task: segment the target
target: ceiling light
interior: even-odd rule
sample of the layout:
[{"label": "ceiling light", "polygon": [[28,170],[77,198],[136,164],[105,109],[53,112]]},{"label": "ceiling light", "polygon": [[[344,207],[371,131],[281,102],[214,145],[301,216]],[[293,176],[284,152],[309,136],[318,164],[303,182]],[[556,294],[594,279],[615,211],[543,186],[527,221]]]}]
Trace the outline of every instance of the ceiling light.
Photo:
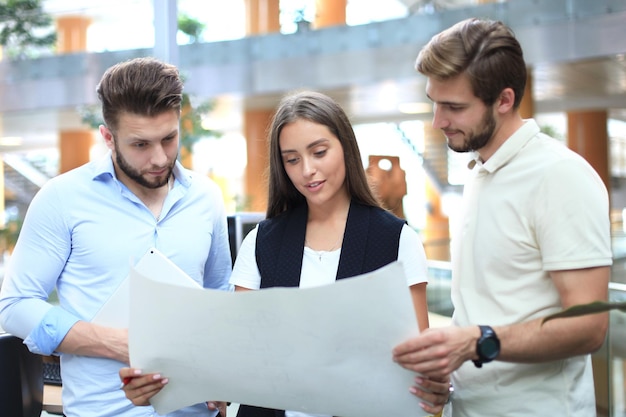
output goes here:
[{"label": "ceiling light", "polygon": [[0,137],[0,146],[20,146],[22,143],[22,137],[8,136],[6,137]]},{"label": "ceiling light", "polygon": [[420,102],[407,102],[405,103],[401,103],[398,105],[398,109],[401,113],[410,114],[426,114],[432,112],[432,106],[430,103]]}]

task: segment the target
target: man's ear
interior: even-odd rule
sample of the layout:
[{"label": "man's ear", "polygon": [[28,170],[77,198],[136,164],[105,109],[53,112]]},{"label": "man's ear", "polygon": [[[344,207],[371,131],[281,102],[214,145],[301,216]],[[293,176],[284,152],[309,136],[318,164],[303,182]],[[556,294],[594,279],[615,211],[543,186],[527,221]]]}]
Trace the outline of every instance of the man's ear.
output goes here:
[{"label": "man's ear", "polygon": [[515,93],[512,88],[505,88],[500,94],[497,103],[497,111],[501,114],[508,113],[513,109],[515,100]]},{"label": "man's ear", "polygon": [[110,129],[103,125],[99,125],[99,131],[105,142],[106,146],[110,149],[114,149],[114,139],[113,134]]}]

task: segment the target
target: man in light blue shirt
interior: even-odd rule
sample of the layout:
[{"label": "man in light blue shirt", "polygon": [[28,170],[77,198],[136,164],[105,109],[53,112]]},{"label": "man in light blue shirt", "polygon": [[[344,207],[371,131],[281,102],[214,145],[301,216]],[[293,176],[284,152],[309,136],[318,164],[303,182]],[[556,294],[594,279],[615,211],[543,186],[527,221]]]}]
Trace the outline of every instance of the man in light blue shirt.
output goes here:
[{"label": "man in light blue shirt", "polygon": [[[63,384],[63,406],[66,417],[156,416],[152,407],[134,407],[120,388],[119,369],[129,363],[128,330],[100,326],[90,322],[127,276],[132,265],[151,247],[157,248],[195,280],[206,288],[229,290],[228,280],[231,272],[231,261],[225,210],[220,190],[210,179],[183,168],[177,160],[179,144],[179,126],[183,85],[176,67],[151,58],[138,58],[115,65],[105,72],[97,90],[102,106],[105,124],[99,129],[110,151],[102,160],[89,163],[52,179],[37,194],[29,208],[0,292],[0,323],[5,330],[23,339],[31,351],[46,355],[60,353]],[[175,412],[175,416],[214,416],[218,411],[204,403]],[[51,306],[46,299],[56,286],[60,306]]]}]

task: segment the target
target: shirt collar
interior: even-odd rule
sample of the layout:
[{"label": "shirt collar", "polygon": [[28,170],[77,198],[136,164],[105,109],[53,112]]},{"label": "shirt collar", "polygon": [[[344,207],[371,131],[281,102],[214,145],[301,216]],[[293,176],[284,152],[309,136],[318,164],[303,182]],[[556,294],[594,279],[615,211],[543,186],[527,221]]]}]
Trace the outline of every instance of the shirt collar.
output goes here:
[{"label": "shirt collar", "polygon": [[[109,150],[101,159],[96,161],[94,165],[94,173],[93,180],[104,180],[113,178],[117,179],[112,159],[112,152]],[[179,161],[176,161],[173,171],[174,176],[184,187],[189,188],[191,181],[192,171],[185,169]]]},{"label": "shirt collar", "polygon": [[97,160],[94,164],[94,174],[93,179],[96,180],[100,179],[105,180],[108,178],[116,178],[113,164],[112,159],[112,152],[109,150],[101,159]]},{"label": "shirt collar", "polygon": [[489,159],[488,161],[483,163],[477,152],[474,152],[474,158],[468,164],[468,168],[472,169],[477,166],[482,170],[492,173],[504,166],[536,135],[540,132],[540,128],[534,119],[527,119],[520,128],[503,143]]}]

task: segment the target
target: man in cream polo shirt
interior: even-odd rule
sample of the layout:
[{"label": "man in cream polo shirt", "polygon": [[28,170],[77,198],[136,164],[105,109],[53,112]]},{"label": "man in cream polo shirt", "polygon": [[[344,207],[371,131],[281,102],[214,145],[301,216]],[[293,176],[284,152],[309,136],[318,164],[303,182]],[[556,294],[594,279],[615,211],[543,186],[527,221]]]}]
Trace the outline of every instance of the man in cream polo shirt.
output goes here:
[{"label": "man in cream polo shirt", "polygon": [[416,69],[428,78],[426,92],[434,104],[433,126],[443,130],[450,148],[458,152],[475,152],[475,159],[470,163],[462,213],[451,242],[453,325],[446,328],[430,329],[396,347],[393,359],[408,369],[433,377],[451,373],[454,392],[451,403],[444,409],[444,416],[465,417],[505,416],[522,417],[543,415],[587,417],[596,415],[590,354],[603,344],[608,326],[608,313],[552,321],[542,324],[543,317],[569,306],[607,299],[609,275],[612,262],[608,196],[606,188],[594,169],[581,157],[559,142],[543,134],[534,120],[523,120],[518,111],[526,81],[526,66],[521,48],[510,29],[496,21],[468,19],[433,37],[418,55]]}]

